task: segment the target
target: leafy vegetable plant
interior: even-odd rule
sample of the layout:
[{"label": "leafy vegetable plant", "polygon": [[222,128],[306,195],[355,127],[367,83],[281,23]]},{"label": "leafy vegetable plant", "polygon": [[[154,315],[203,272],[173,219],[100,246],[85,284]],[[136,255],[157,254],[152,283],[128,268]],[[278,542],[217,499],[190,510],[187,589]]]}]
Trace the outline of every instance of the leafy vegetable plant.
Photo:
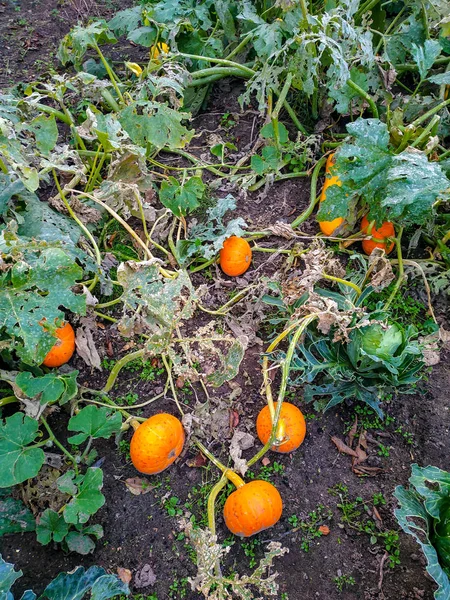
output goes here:
[{"label": "leafy vegetable plant", "polygon": [[427,570],[438,586],[434,596],[436,600],[444,600],[450,596],[450,530],[449,526],[450,518],[450,473],[433,466],[423,467],[414,464],[409,482],[409,490],[399,485],[394,492],[400,506],[394,512],[400,525],[405,532],[413,536],[421,548],[427,561]]}]

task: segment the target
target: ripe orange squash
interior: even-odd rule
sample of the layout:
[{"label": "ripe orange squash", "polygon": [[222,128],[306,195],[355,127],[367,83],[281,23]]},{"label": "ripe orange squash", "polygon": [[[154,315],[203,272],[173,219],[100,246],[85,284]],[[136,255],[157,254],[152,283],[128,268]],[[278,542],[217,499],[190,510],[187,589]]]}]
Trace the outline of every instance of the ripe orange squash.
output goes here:
[{"label": "ripe orange squash", "polygon": [[[395,230],[392,222],[384,222],[379,229],[372,228],[371,235],[374,237],[382,240],[391,237],[395,237]],[[386,254],[389,254],[393,249],[396,243],[392,242],[387,248],[387,243],[381,242],[376,242],[371,239],[367,240],[363,240],[362,245],[364,251],[367,255],[371,254],[374,248],[380,248],[385,250]],[[370,224],[366,216],[364,216],[361,221],[361,231],[366,233]]]},{"label": "ripe orange squash", "polygon": [[223,514],[226,525],[233,534],[244,537],[249,537],[258,533],[272,526],[277,523],[281,516],[283,506],[281,497],[276,487],[268,482],[260,480],[254,480],[235,490],[227,499],[224,506]]},{"label": "ripe orange squash", "polygon": [[130,446],[130,457],[135,468],[142,473],[149,474],[156,474],[161,472],[171,465],[178,457],[181,453],[185,442],[185,434],[182,424],[177,418],[170,414],[164,413],[160,413],[151,417],[141,424],[135,431],[132,438]]},{"label": "ripe orange squash", "polygon": [[58,340],[53,347],[48,353],[43,361],[43,365],[50,367],[58,367],[68,362],[72,356],[75,350],[75,333],[70,323],[65,323],[62,327],[56,329],[55,333]]},{"label": "ripe orange squash", "polygon": [[[342,183],[337,175],[331,175],[331,170],[334,164],[334,154],[330,154],[327,160],[325,169],[326,177],[320,198],[320,202],[323,202],[326,198],[326,191],[330,186],[335,185],[342,186]],[[327,236],[331,236],[334,232],[344,221],[343,217],[339,217],[330,221],[319,221],[319,226],[323,234]]]},{"label": "ripe orange squash", "polygon": [[250,265],[252,257],[252,251],[247,241],[236,236],[232,236],[223,242],[223,246],[220,252],[220,267],[225,274],[231,276],[239,276],[246,272]]},{"label": "ripe orange squash", "polygon": [[[278,446],[273,446],[272,450],[282,453],[288,453],[297,449],[303,443],[306,433],[306,423],[303,415],[299,408],[289,402],[284,402],[281,408],[280,415],[280,421],[284,421],[285,434],[286,440]],[[257,435],[262,444],[266,444],[270,436],[272,428],[272,422],[268,404],[259,412],[256,422]],[[274,404],[276,409],[277,403]]]}]

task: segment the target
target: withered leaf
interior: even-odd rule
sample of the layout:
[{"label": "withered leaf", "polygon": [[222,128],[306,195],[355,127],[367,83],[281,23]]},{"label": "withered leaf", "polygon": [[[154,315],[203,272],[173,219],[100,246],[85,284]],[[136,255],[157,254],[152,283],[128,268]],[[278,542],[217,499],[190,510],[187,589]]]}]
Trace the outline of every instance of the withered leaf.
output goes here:
[{"label": "withered leaf", "polygon": [[140,478],[130,478],[125,480],[125,484],[128,490],[134,495],[143,495],[149,493],[153,487],[146,479]]},{"label": "withered leaf", "polygon": [[187,461],[187,466],[190,467],[195,468],[199,468],[205,466],[207,462],[207,460],[200,451],[194,458]]},{"label": "withered leaf", "polygon": [[356,415],[355,420],[355,421],[350,430],[348,434],[348,443],[349,447],[353,447],[353,442],[357,432],[358,423],[358,419]]},{"label": "withered leaf", "polygon": [[130,583],[130,582],[132,578],[132,572],[128,569],[120,567],[118,567],[117,570],[117,574],[119,578],[122,582],[126,584]]},{"label": "withered leaf", "polygon": [[335,444],[339,452],[342,453],[358,458],[358,456],[357,452],[348,446],[340,439],[335,436],[333,436],[332,438],[331,436],[331,441]]},{"label": "withered leaf", "polygon": [[318,529],[319,532],[324,536],[329,535],[330,531],[329,527],[326,525],[321,525]]}]

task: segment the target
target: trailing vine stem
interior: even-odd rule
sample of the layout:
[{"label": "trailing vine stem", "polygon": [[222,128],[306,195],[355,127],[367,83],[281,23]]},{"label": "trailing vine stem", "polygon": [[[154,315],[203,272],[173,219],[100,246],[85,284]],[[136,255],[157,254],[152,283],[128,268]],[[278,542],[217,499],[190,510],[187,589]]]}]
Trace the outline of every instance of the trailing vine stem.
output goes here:
[{"label": "trailing vine stem", "polygon": [[225,486],[229,479],[223,474],[221,478],[218,481],[213,487],[208,497],[207,506],[208,526],[212,534],[216,536],[215,510],[215,504],[217,497],[220,492]]},{"label": "trailing vine stem", "polygon": [[45,418],[41,415],[40,420],[44,426],[48,433],[50,439],[63,453],[72,463],[76,474],[78,475],[79,471],[77,462],[75,458],[59,441],[55,436],[53,432]]},{"label": "trailing vine stem", "polygon": [[143,357],[145,353],[145,349],[143,348],[128,354],[123,357],[116,363],[111,371],[109,376],[104,386],[100,392],[106,394],[111,390],[114,385],[118,375],[121,369],[130,362]]},{"label": "trailing vine stem", "polygon": [[[311,314],[292,324],[279,335],[269,346],[263,359],[263,378],[265,386],[266,397],[272,420],[272,428],[270,436],[266,444],[247,462],[247,466],[250,467],[263,457],[272,447],[275,443],[279,443],[284,440],[279,438],[279,434],[284,434],[284,423],[279,426],[281,410],[285,395],[289,376],[290,367],[296,346],[301,336],[310,323],[319,317],[319,314]],[[296,330],[292,337],[287,351],[285,357],[281,362],[281,383],[277,399],[277,407],[274,406],[271,385],[268,373],[268,354],[274,351],[280,342],[296,327]]]},{"label": "trailing vine stem", "polygon": [[[102,258],[97,244],[93,236],[86,226],[82,223],[73,210],[68,201],[63,190],[60,185],[55,169],[52,169],[53,176],[59,195],[65,206],[69,214],[77,224],[89,240],[91,243],[94,249],[97,264],[100,268],[102,262]],[[93,290],[99,279],[96,273],[92,282],[88,287],[89,291]]]},{"label": "trailing vine stem", "polygon": [[395,297],[403,282],[404,278],[404,266],[402,253],[401,246],[401,239],[403,231],[403,227],[400,227],[396,237],[395,242],[397,253],[398,267],[399,271],[396,283],[384,307],[385,312],[388,309]]},{"label": "trailing vine stem", "polygon": [[291,223],[291,227],[294,229],[308,219],[311,215],[319,199],[317,195],[317,183],[320,172],[327,159],[327,156],[323,156],[316,164],[313,170],[311,180],[310,187],[310,202],[306,210],[301,214]]},{"label": "trailing vine stem", "polygon": [[243,487],[245,484],[244,480],[234,471],[224,465],[197,439],[193,439],[194,444],[199,448],[202,453],[220,470],[221,470],[224,476],[235,485],[236,489],[237,488]]}]

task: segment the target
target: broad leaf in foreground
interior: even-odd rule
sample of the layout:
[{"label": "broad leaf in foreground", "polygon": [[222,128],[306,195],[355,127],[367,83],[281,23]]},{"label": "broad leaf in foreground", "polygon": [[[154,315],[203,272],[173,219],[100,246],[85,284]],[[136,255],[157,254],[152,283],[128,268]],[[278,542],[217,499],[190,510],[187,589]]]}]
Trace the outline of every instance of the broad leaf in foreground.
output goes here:
[{"label": "broad leaf in foreground", "polygon": [[440,539],[436,532],[439,528],[440,522],[448,522],[450,487],[450,473],[431,466],[423,468],[414,463],[412,467],[412,474],[409,480],[410,486],[409,491],[402,486],[397,487],[394,494],[401,507],[395,510],[395,515],[400,525],[405,532],[413,536],[421,547],[427,561],[427,570],[429,574],[436,582],[438,587],[434,594],[436,600],[448,600],[450,596],[450,557],[448,551],[448,534],[446,540],[447,549],[439,550]]},{"label": "broad leaf in foreground", "polygon": [[70,418],[67,429],[71,431],[81,432],[67,439],[69,443],[78,445],[86,441],[89,437],[96,438],[103,438],[107,439],[114,433],[120,430],[122,423],[122,418],[119,411],[112,411],[105,407],[97,407],[92,404],[81,409],[79,413]]},{"label": "broad leaf in foreground", "polygon": [[[72,470],[64,474],[73,478],[73,485],[76,490],[73,499],[64,507],[63,515],[66,522],[74,524],[87,522],[91,515],[95,514],[105,502],[105,497],[100,491],[103,486],[103,472],[100,468],[92,467],[87,469],[86,473],[82,476],[75,477],[75,473]],[[61,491],[66,491],[68,487],[62,487],[60,484],[61,477],[58,481],[58,486]]]},{"label": "broad leaf in foreground", "polygon": [[4,535],[15,533],[21,533],[35,530],[35,518],[29,509],[20,501],[8,495],[8,492],[0,492],[0,538]]},{"label": "broad leaf in foreground", "polygon": [[20,412],[17,412],[0,424],[0,488],[7,487],[20,483],[28,479],[36,476],[44,463],[45,456],[42,448],[31,445],[35,441],[39,434],[39,425],[36,421]]},{"label": "broad leaf in foreground", "polygon": [[50,509],[46,509],[41,516],[38,522],[36,529],[37,539],[40,544],[47,545],[52,539],[56,542],[61,542],[65,537],[69,531],[69,527],[63,517],[56,512]]},{"label": "broad leaf in foreground", "polygon": [[342,186],[330,186],[327,190],[326,199],[321,203],[318,215],[318,221],[327,221],[343,216],[352,226],[355,221],[355,206],[361,198],[366,206],[369,221],[375,220],[378,225],[385,221],[393,221],[397,224],[403,226],[424,224],[429,218],[436,200],[450,198],[450,181],[438,163],[429,161],[425,153],[414,148],[408,148],[397,155],[389,145],[389,133],[386,125],[377,119],[360,119],[346,126],[353,140],[344,143],[335,154],[335,164],[330,174],[339,176]]},{"label": "broad leaf in foreground", "polygon": [[86,306],[85,296],[75,294],[71,289],[82,276],[83,271],[62,248],[50,247],[43,243],[17,238],[11,240],[4,235],[0,239],[0,251],[10,254],[12,261],[10,269],[3,274],[3,284],[0,288],[0,325],[13,340],[14,349],[23,361],[29,364],[41,364],[46,355],[55,343],[54,331],[64,318],[61,306],[75,313],[84,314]]}]

